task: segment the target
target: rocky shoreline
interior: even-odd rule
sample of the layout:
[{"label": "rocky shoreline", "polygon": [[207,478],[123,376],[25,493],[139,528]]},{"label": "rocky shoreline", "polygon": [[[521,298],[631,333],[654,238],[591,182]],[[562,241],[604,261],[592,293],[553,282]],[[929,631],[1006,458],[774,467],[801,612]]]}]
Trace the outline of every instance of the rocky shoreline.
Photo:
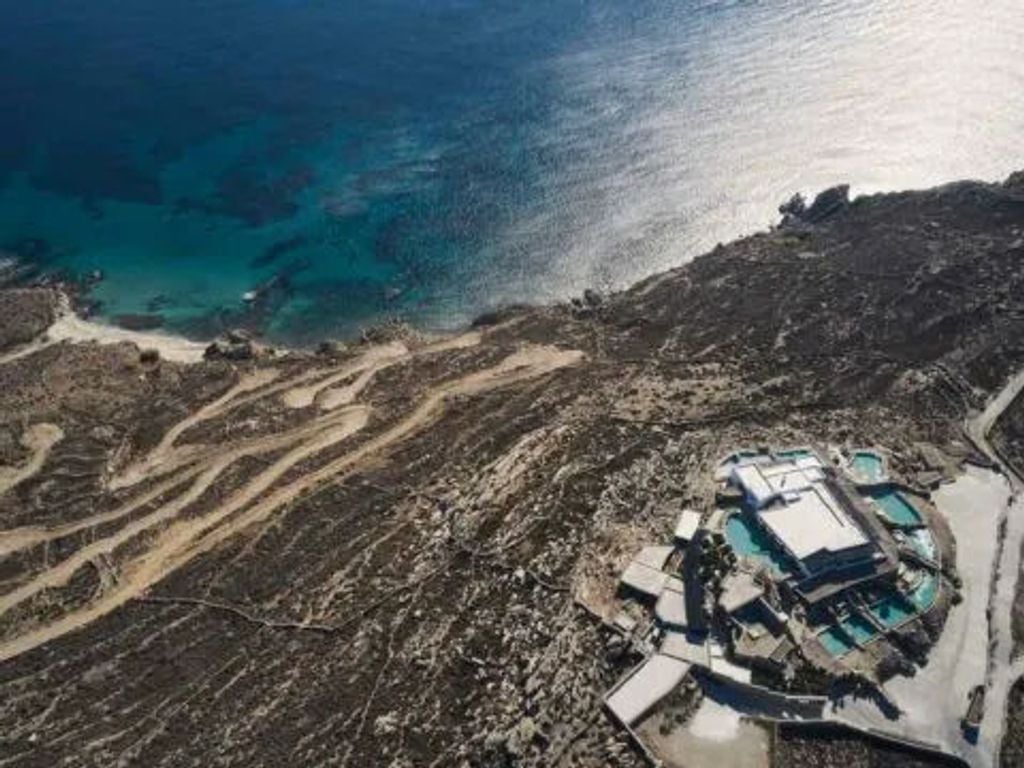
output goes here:
[{"label": "rocky shoreline", "polygon": [[[734,242],[620,293],[493,314],[452,340],[424,339],[399,325],[378,329],[359,342],[270,356],[235,354],[230,345],[191,365],[131,344],[35,343],[59,313],[49,290],[0,290],[0,463],[38,469],[0,492],[0,750],[12,765],[276,765],[635,766],[646,758],[602,712],[602,695],[636,659],[609,628],[618,573],[641,544],[669,536],[680,506],[708,498],[711,464],[738,444],[889,445],[895,471],[910,479],[955,466],[972,451],[960,431],[964,416],[1024,366],[1024,174],[1002,184],[956,183],[933,190],[848,199],[840,187],[809,204],[791,200],[779,228]],[[775,765],[887,764],[872,745],[795,736],[776,749]],[[44,447],[28,438],[35,425],[52,425],[62,436]]]}]

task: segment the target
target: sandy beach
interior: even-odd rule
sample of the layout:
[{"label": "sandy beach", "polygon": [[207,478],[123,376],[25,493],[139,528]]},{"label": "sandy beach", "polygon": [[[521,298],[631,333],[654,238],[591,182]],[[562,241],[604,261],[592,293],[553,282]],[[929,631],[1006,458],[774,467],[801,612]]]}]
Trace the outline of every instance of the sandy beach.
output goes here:
[{"label": "sandy beach", "polygon": [[184,363],[194,363],[202,360],[206,345],[164,333],[132,331],[90,320],[84,319],[75,314],[66,295],[61,294],[58,305],[57,318],[46,332],[46,339],[38,344],[58,343],[62,341],[83,342],[93,342],[101,344],[113,344],[127,342],[135,343],[140,349],[156,349],[163,359]]}]

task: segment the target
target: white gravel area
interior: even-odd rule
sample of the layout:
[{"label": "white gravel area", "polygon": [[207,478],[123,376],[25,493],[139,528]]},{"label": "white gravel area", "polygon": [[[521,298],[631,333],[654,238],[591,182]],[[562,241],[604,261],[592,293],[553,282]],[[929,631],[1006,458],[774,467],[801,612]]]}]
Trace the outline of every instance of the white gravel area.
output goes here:
[{"label": "white gravel area", "polygon": [[964,739],[960,729],[960,719],[966,711],[970,691],[986,679],[989,635],[987,615],[993,569],[999,550],[997,535],[999,523],[1006,512],[1010,489],[1005,477],[987,470],[970,467],[965,474],[936,493],[934,499],[936,507],[949,521],[957,544],[957,567],[963,581],[962,594],[965,601],[952,609],[941,637],[930,653],[928,664],[912,678],[896,678],[886,687],[906,714],[902,724],[919,739],[941,743],[950,750],[964,755],[974,765],[992,765],[992,745],[983,733],[976,748]]}]

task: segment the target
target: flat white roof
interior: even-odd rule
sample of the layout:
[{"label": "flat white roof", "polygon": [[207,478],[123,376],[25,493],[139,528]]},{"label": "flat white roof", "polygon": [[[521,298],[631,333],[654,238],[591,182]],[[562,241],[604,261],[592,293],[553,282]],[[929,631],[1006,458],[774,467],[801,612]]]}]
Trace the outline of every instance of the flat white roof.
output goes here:
[{"label": "flat white roof", "polygon": [[824,473],[820,463],[815,457],[803,457],[794,461],[787,460],[768,465],[749,464],[736,467],[733,471],[733,478],[755,502],[758,507],[764,506],[777,496],[785,496],[801,492],[824,480]]},{"label": "flat white roof", "polygon": [[820,551],[837,552],[866,544],[870,541],[863,532],[848,516],[823,484],[815,484],[791,500],[760,510],[758,514],[765,525],[795,558],[802,560]]},{"label": "flat white roof", "polygon": [[767,478],[769,484],[776,493],[781,494],[800,492],[809,488],[815,483],[824,480],[824,475],[819,469],[794,469],[789,471],[777,473]]},{"label": "flat white roof", "polygon": [[776,493],[758,466],[751,464],[734,467],[732,475],[734,479],[754,501],[759,507],[767,503]]},{"label": "flat white roof", "polygon": [[822,469],[823,465],[819,458],[815,455],[810,455],[808,456],[802,456],[797,458],[795,462],[797,466],[802,469],[809,469],[813,468],[818,469]]},{"label": "flat white roof", "polygon": [[637,722],[663,698],[673,691],[683,680],[689,671],[691,664],[657,652],[650,657],[625,680],[613,690],[606,700],[606,704],[619,721],[631,726]]},{"label": "flat white roof", "polygon": [[620,578],[622,584],[640,593],[656,598],[661,594],[670,575],[634,560],[627,567]]},{"label": "flat white roof", "polygon": [[655,606],[655,613],[658,619],[664,624],[676,628],[685,629],[688,625],[685,601],[684,586],[681,580],[670,577]]},{"label": "flat white roof", "polygon": [[634,558],[634,562],[640,563],[654,569],[659,570],[663,569],[665,565],[675,548],[670,545],[658,545],[654,546],[645,546],[641,550]]},{"label": "flat white roof", "polygon": [[733,571],[726,575],[722,583],[722,594],[719,601],[723,609],[728,613],[732,613],[760,598],[765,593],[765,589],[754,580],[753,575],[742,571]]},{"label": "flat white roof", "polygon": [[784,474],[799,470],[807,470],[822,469],[822,464],[815,456],[806,456],[793,459],[783,459],[770,464],[762,465],[759,468],[766,477],[772,477],[777,475]]},{"label": "flat white roof", "polygon": [[708,648],[705,643],[692,640],[684,633],[668,631],[665,635],[659,653],[699,666],[709,668],[711,662]]},{"label": "flat white roof", "polygon": [[689,542],[695,535],[699,527],[701,518],[701,514],[697,511],[686,509],[681,512],[675,530],[675,538],[680,541]]},{"label": "flat white roof", "polygon": [[739,666],[729,661],[723,657],[718,657],[712,656],[710,669],[714,674],[731,679],[737,682],[745,684],[751,683],[752,677],[752,671],[748,668]]}]

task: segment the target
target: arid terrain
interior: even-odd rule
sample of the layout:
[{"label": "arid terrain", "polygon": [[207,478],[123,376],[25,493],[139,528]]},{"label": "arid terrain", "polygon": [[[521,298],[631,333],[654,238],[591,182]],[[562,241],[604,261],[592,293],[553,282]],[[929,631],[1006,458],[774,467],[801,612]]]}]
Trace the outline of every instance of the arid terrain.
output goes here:
[{"label": "arid terrain", "polygon": [[[1024,367],[1024,174],[999,185],[959,183],[929,191],[847,199],[837,190],[770,231],[723,245],[691,263],[608,297],[592,293],[567,305],[497,311],[454,338],[428,339],[396,323],[369,331],[361,343],[327,345],[319,351],[229,356],[191,364],[169,361],[130,344],[49,343],[44,335],[60,306],[51,288],[0,291],[0,766],[640,766],[646,758],[602,711],[602,695],[636,659],[611,628],[618,572],[639,546],[669,537],[680,507],[707,505],[713,462],[735,445],[828,443],[888,446],[901,477],[950,476],[973,450],[962,431],[964,419]],[[871,742],[788,732],[774,739],[774,765],[942,765]],[[992,435],[1004,452],[1021,456],[1024,406],[1016,403]],[[1021,765],[1019,717],[1011,717],[1003,766]]]}]

